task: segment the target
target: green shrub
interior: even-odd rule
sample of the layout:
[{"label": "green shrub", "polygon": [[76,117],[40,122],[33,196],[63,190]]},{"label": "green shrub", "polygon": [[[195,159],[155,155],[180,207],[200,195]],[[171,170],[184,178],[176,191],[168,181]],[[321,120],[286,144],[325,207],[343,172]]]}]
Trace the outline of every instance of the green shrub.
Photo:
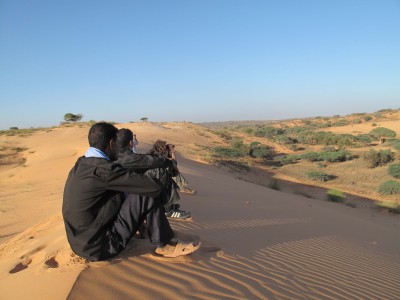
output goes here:
[{"label": "green shrub", "polygon": [[369,121],[373,119],[372,116],[368,116],[370,115],[364,117],[365,122],[366,121]]},{"label": "green shrub", "polygon": [[276,137],[276,136],[284,133],[284,130],[282,129],[269,126],[265,126],[255,130],[253,133],[256,136],[261,137],[265,137],[271,139]]},{"label": "green shrub", "polygon": [[234,139],[230,142],[230,143],[233,148],[236,149],[241,150],[239,149],[243,149],[247,146],[244,145],[243,140],[236,138]]},{"label": "green shrub", "polygon": [[293,163],[299,160],[301,156],[293,154],[291,155],[284,155],[278,156],[274,158],[274,161],[276,161],[283,165],[285,165]]},{"label": "green shrub", "polygon": [[296,143],[296,140],[288,136],[284,135],[281,135],[277,136],[275,140],[277,140],[275,141],[281,144],[292,144]]},{"label": "green shrub", "polygon": [[331,189],[327,191],[327,197],[328,201],[337,202],[342,202],[344,201],[346,197],[344,193],[338,190],[334,189]]},{"label": "green shrub", "polygon": [[395,180],[390,180],[385,182],[380,185],[378,190],[380,194],[385,195],[396,195],[400,194],[400,182],[394,181]]},{"label": "green shrub", "polygon": [[368,144],[372,143],[373,139],[371,135],[367,134],[360,134],[356,136],[356,141],[361,143],[364,144]]},{"label": "green shrub", "polygon": [[367,152],[363,154],[363,159],[367,162],[369,167],[372,168],[382,166],[393,160],[392,154],[390,150],[391,149],[385,150],[380,150],[379,152],[371,149]]},{"label": "green shrub", "polygon": [[214,147],[213,150],[215,155],[221,157],[243,157],[245,153],[242,152],[244,151],[237,149],[230,148],[224,147]]},{"label": "green shrub", "polygon": [[372,123],[372,126],[375,127],[378,125],[376,123]]},{"label": "green shrub", "polygon": [[391,164],[388,169],[388,174],[398,179],[400,179],[400,163],[395,163],[397,164]]},{"label": "green shrub", "polygon": [[249,135],[253,134],[253,131],[255,131],[251,128],[244,128],[242,131],[247,134]]},{"label": "green shrub", "polygon": [[390,141],[389,144],[398,151],[400,151],[400,140],[398,139],[394,139]]},{"label": "green shrub", "polygon": [[333,124],[333,126],[345,126],[349,124],[350,123],[346,120],[339,120],[339,121]]},{"label": "green shrub", "polygon": [[274,153],[273,149],[268,146],[262,145],[258,142],[253,142],[250,144],[249,155],[252,157],[257,158],[272,159]]},{"label": "green shrub", "polygon": [[390,129],[382,127],[378,127],[380,128],[376,128],[372,130],[371,130],[369,134],[378,138],[385,137],[394,137],[396,136],[396,132]]},{"label": "green shrub", "polygon": [[306,176],[310,179],[316,181],[326,182],[330,180],[332,177],[332,176],[328,174],[321,171],[308,171],[307,173],[306,171]]},{"label": "green shrub", "polygon": [[308,152],[301,155],[302,160],[303,159],[305,159],[312,162],[319,161],[319,156],[317,152]]},{"label": "green shrub", "polygon": [[350,160],[354,157],[353,156],[351,153],[351,152],[344,150],[341,150],[337,151],[327,151],[321,152],[318,154],[319,160],[330,162],[341,162],[345,161]]}]

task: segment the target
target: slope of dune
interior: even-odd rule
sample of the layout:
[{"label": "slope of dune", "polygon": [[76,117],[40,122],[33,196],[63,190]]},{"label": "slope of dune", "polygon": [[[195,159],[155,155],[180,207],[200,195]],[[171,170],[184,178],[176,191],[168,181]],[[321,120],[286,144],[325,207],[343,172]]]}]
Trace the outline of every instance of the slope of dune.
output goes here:
[{"label": "slope of dune", "polygon": [[180,169],[199,192],[196,196],[182,195],[181,203],[184,209],[192,210],[193,221],[170,221],[179,239],[188,241],[201,239],[203,248],[190,256],[174,259],[162,259],[152,254],[153,248],[148,240],[135,239],[121,255],[109,262],[89,263],[73,254],[66,240],[62,218],[60,214],[63,187],[67,174],[77,158],[86,151],[88,126],[56,128],[50,131],[40,131],[26,137],[12,137],[0,136],[0,142],[28,148],[22,152],[26,160],[23,166],[2,166],[0,170],[0,243],[0,299],[11,299],[184,299],[399,299],[400,271],[400,220],[398,216],[365,209],[355,209],[345,206],[279,192],[234,178],[223,170],[196,162],[201,145],[211,146],[219,141],[216,137],[189,123],[154,124],[150,123],[117,124],[117,128],[131,128],[138,136],[140,150],[145,151],[156,139],[161,138],[177,146]]}]

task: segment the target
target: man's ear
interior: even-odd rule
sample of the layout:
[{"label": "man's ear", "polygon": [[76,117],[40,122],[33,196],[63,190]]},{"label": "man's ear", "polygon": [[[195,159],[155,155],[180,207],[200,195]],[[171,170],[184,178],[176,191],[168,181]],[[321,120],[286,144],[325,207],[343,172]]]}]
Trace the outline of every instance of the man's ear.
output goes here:
[{"label": "man's ear", "polygon": [[128,144],[131,149],[133,146],[133,141],[132,140],[128,142],[130,143]]},{"label": "man's ear", "polygon": [[115,146],[115,140],[113,139],[112,138],[109,142],[109,149],[112,150]]}]

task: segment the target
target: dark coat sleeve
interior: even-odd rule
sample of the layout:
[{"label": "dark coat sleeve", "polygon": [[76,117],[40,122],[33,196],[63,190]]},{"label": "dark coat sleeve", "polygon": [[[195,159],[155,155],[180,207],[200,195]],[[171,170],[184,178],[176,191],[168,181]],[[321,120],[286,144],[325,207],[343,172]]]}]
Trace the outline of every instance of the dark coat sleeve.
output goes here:
[{"label": "dark coat sleeve", "polygon": [[143,175],[138,174],[133,171],[130,171],[122,167],[118,164],[113,164],[112,171],[108,173],[106,180],[106,189],[124,192],[146,196],[150,196],[155,197],[161,193],[163,189],[163,185],[158,181]]},{"label": "dark coat sleeve", "polygon": [[120,154],[117,163],[121,164],[125,169],[133,170],[137,172],[142,173],[150,169],[163,168],[172,167],[173,164],[172,161],[162,156],[158,156],[142,154],[138,154],[134,153],[130,150],[124,149],[120,149]]}]

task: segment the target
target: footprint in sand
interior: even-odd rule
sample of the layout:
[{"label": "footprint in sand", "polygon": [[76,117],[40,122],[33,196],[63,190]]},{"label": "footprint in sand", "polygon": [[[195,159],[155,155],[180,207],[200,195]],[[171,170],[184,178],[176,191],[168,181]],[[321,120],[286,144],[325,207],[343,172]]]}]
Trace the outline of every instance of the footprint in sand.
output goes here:
[{"label": "footprint in sand", "polygon": [[32,261],[32,259],[28,258],[23,261],[24,262],[19,263],[11,270],[8,272],[11,274],[17,273],[27,268],[28,268],[28,266]]},{"label": "footprint in sand", "polygon": [[45,261],[45,265],[46,265],[50,268],[57,268],[59,267],[59,263],[56,261],[56,257],[54,256],[49,259]]}]

